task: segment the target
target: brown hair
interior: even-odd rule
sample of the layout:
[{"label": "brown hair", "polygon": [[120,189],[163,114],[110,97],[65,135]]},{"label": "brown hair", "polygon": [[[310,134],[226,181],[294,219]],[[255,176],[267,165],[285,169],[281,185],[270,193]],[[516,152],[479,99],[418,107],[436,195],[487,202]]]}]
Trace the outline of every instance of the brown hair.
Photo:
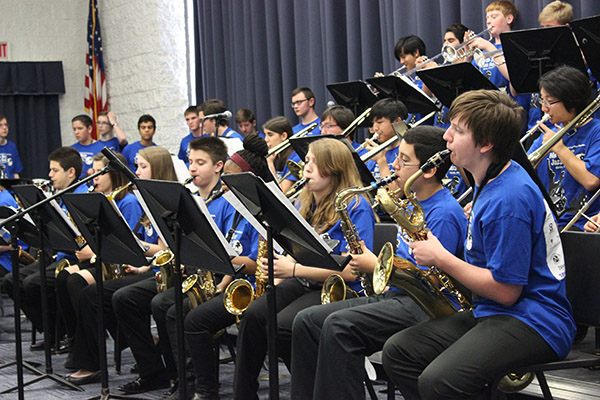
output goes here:
[{"label": "brown hair", "polygon": [[[121,172],[116,170],[112,170],[108,172],[110,178],[113,192],[116,190],[129,184],[129,179]],[[93,161],[100,161],[104,166],[108,165],[109,161],[102,153],[98,153],[93,157]],[[115,201],[119,201],[124,198],[126,194],[132,192],[132,188],[128,187],[117,194],[113,199]],[[120,153],[115,153],[115,155],[124,165],[128,165],[125,159]]]},{"label": "brown hair", "polygon": [[171,156],[169,152],[166,148],[158,146],[149,146],[140,150],[138,154],[150,163],[152,179],[172,181],[177,181],[177,177]]}]

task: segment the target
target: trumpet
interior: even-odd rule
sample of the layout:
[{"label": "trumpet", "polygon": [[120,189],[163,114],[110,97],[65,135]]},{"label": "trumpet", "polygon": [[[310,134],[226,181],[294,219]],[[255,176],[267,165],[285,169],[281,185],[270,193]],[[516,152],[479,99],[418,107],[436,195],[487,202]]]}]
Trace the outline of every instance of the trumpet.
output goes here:
[{"label": "trumpet", "polygon": [[574,118],[539,148],[530,154],[529,154],[528,158],[532,165],[536,168],[545,156],[549,153],[556,143],[561,140],[564,135],[574,127],[580,126],[592,116],[600,107],[600,94]]},{"label": "trumpet", "polygon": [[289,138],[269,150],[266,156],[267,158],[271,156],[276,155],[282,152],[291,146],[290,138],[294,138],[303,137],[307,135],[314,130],[318,125],[317,121],[302,130],[293,135]]},{"label": "trumpet", "polygon": [[492,38],[489,27],[478,34],[469,37],[469,39],[465,41],[460,45],[455,48],[451,45],[447,44],[442,47],[441,53],[443,57],[446,62],[451,63],[455,61],[463,58],[470,57],[474,54],[475,50],[469,47],[473,40],[477,38],[481,38],[488,41]]},{"label": "trumpet", "polygon": [[[528,138],[537,132],[537,131],[542,129],[539,124],[540,123],[536,123],[533,127],[529,129],[526,133],[520,140],[521,144],[525,142]],[[544,114],[544,115],[538,122],[544,123],[548,121],[550,119],[550,115],[548,114]]]},{"label": "trumpet", "polygon": [[505,64],[506,62],[504,58],[502,58],[502,61],[496,61],[496,57],[497,58],[503,57],[503,49],[499,49],[489,52],[484,52],[477,48],[473,50],[473,58],[475,62],[479,68],[483,68],[487,60],[490,59],[492,60],[495,66],[499,66]]}]

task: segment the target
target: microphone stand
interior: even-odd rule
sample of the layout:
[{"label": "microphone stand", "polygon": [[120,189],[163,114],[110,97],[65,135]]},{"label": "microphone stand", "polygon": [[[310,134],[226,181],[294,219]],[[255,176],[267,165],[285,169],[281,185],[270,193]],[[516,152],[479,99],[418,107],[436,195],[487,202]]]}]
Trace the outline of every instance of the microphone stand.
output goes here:
[{"label": "microphone stand", "polygon": [[[46,378],[50,378],[79,391],[84,391],[80,387],[69,382],[57,375],[53,374],[50,353],[50,342],[47,335],[48,329],[46,294],[46,277],[43,242],[43,234],[41,230],[41,223],[39,214],[36,219],[40,230],[40,256],[41,302],[43,317],[42,323],[45,334],[44,345],[46,364],[46,373],[42,372],[23,360],[21,344],[20,303],[18,254],[18,221],[25,215],[34,211],[43,205],[55,199],[100,175],[107,173],[113,169],[110,164],[99,171],[81,180],[25,209],[20,210],[10,217],[0,222],[0,227],[6,226],[11,235],[11,254],[13,281],[14,314],[15,332],[16,360],[1,367],[17,364],[17,386],[7,389],[0,394],[8,393],[18,388],[19,400],[24,399],[23,387]],[[39,376],[23,384],[23,367],[41,376]]]}]

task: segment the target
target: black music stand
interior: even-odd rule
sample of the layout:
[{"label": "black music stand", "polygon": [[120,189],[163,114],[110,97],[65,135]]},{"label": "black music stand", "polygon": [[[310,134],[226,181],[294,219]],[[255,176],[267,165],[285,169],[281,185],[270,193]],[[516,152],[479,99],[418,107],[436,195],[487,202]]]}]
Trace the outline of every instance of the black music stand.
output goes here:
[{"label": "black music stand", "polygon": [[130,264],[136,266],[147,265],[147,260],[144,254],[145,250],[143,246],[131,231],[123,217],[102,193],[82,193],[78,194],[64,194],[63,199],[75,223],[79,228],[87,243],[97,257],[95,262],[97,295],[98,301],[98,340],[101,377],[101,394],[93,399],[103,399],[111,398],[122,399],[131,399],[131,397],[111,395],[108,386],[108,378],[104,321],[102,301],[103,297],[103,282],[102,265],[103,261],[109,263]]},{"label": "black music stand", "polygon": [[[156,222],[155,226],[158,230],[160,236],[174,253],[176,267],[182,264],[210,270],[217,273],[227,275],[235,275],[236,271],[231,263],[236,254],[221,233],[209,213],[201,198],[195,199],[187,188],[177,182],[137,179],[136,186],[140,191],[142,205],[147,209],[147,214]],[[183,322],[183,298],[181,288],[182,277],[180,268],[175,267],[173,272],[174,279],[175,305],[176,309],[179,394],[182,399],[186,399],[185,370],[185,356]]]},{"label": "black music stand", "polygon": [[301,160],[305,159],[310,143],[323,138],[331,138],[340,140],[350,149],[356,166],[359,172],[359,174],[364,185],[367,185],[375,180],[371,172],[347,139],[340,135],[318,135],[316,136],[309,136],[297,138],[290,138],[290,143],[296,153],[297,153]]},{"label": "black music stand", "polygon": [[439,111],[434,101],[430,98],[420,89],[406,78],[402,78],[395,76],[388,75],[388,76],[370,78],[365,79],[378,90],[382,97],[387,98],[393,98],[401,101],[406,106],[409,113],[416,114],[416,113],[427,114]]},{"label": "black music stand", "polygon": [[464,92],[480,89],[498,90],[498,88],[484,75],[475,67],[471,63],[463,62],[462,63],[452,64],[420,70],[417,74],[428,88],[440,101],[444,106],[449,107],[454,99]]},{"label": "black music stand", "polygon": [[[58,203],[50,201],[39,188],[32,185],[14,185],[13,189],[23,205],[27,210],[38,228],[34,231],[30,230],[22,237],[35,244],[39,249],[40,286],[42,315],[42,325],[44,332],[45,373],[35,371],[39,376],[23,384],[21,379],[19,386],[27,386],[48,377],[57,382],[79,391],[84,391],[80,387],[53,373],[52,362],[50,348],[47,303],[46,261],[45,252],[55,250],[70,252],[80,249],[75,240],[77,234],[68,224],[63,217],[62,211],[58,211]],[[25,227],[27,223],[25,218],[21,218],[26,213],[23,210],[20,218],[19,213],[14,213],[11,218],[17,218],[19,227]],[[17,280],[13,282],[14,287],[18,292],[18,261],[17,268],[13,268],[13,281],[17,276]],[[20,352],[21,342],[20,321],[14,320],[18,327],[18,356]],[[20,315],[20,299],[15,298],[15,316]],[[15,389],[14,387],[0,393],[7,393]],[[31,369],[25,362],[21,361],[26,368]],[[21,229],[18,231],[27,232]]]},{"label": "black music stand", "polygon": [[[372,92],[365,82],[361,81],[350,81],[346,82],[342,82],[329,84],[326,86],[329,91],[338,104],[350,108],[356,117],[361,114],[369,108],[373,106],[378,99],[378,96]],[[366,127],[370,126],[369,122],[366,120],[358,126]]]},{"label": "black music stand", "polygon": [[527,93],[538,92],[538,79],[545,73],[561,65],[567,65],[577,68],[586,74],[586,69],[576,42],[571,31],[567,25],[554,27],[522,30],[506,32],[500,35],[504,52],[504,56],[510,77],[511,84],[518,93]]},{"label": "black music stand", "polygon": [[585,57],[585,61],[595,77],[600,77],[600,15],[597,15],[587,18],[571,21],[570,26],[578,41],[579,46]]},{"label": "black music stand", "polygon": [[264,226],[267,231],[269,278],[266,290],[268,314],[268,328],[269,378],[269,399],[278,399],[278,362],[276,345],[277,329],[277,315],[273,269],[273,240],[276,240],[279,245],[297,261],[302,264],[315,265],[325,268],[340,271],[350,262],[351,256],[337,258],[333,257],[329,248],[320,238],[279,190],[269,188],[262,180],[251,173],[247,172],[222,176],[223,180],[234,194],[257,220]]}]

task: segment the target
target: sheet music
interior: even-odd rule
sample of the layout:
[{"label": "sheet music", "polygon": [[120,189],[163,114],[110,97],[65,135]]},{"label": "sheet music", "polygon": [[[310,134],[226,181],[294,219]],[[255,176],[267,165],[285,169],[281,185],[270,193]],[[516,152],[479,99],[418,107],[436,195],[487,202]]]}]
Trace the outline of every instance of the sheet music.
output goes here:
[{"label": "sheet music", "polygon": [[159,237],[166,246],[167,242],[164,235],[160,229],[148,207],[141,194],[138,189],[134,189],[133,192],[139,201],[145,214],[149,219],[152,226],[156,231]]},{"label": "sheet music", "polygon": [[[81,236],[81,233],[68,215],[62,207],[58,203],[55,198],[48,203],[57,211],[57,212],[72,231],[75,237]],[[52,194],[42,191],[42,192],[46,198],[50,197]]]},{"label": "sheet music", "polygon": [[217,236],[230,257],[237,257],[238,255],[234,250],[230,243],[226,239],[223,234],[217,226],[214,220],[206,206],[203,199],[199,196],[191,196],[194,200],[198,206],[201,212],[205,215],[211,226],[211,227]]},{"label": "sheet music", "polygon": [[179,159],[176,155],[171,154],[171,156],[173,163],[174,168],[177,176],[177,180],[181,183],[182,183],[188,178],[191,176],[187,167],[183,160]]},{"label": "sheet music", "polygon": [[238,151],[243,149],[243,142],[238,138],[219,137],[225,144],[227,146],[227,150],[228,156],[230,156]]},{"label": "sheet music", "polygon": [[[231,191],[228,191],[223,194],[224,198],[246,219],[258,232],[263,238],[267,239],[267,233],[264,227],[248,210],[241,202]],[[273,242],[273,246],[276,252],[280,254],[284,252],[283,248],[274,240]]]},{"label": "sheet music", "polygon": [[326,250],[330,254],[333,250],[324,240],[321,236],[317,234],[313,227],[309,225],[307,221],[303,218],[285,195],[280,189],[276,181],[272,181],[264,185],[272,192],[274,196],[278,198],[281,202],[297,219]]}]

